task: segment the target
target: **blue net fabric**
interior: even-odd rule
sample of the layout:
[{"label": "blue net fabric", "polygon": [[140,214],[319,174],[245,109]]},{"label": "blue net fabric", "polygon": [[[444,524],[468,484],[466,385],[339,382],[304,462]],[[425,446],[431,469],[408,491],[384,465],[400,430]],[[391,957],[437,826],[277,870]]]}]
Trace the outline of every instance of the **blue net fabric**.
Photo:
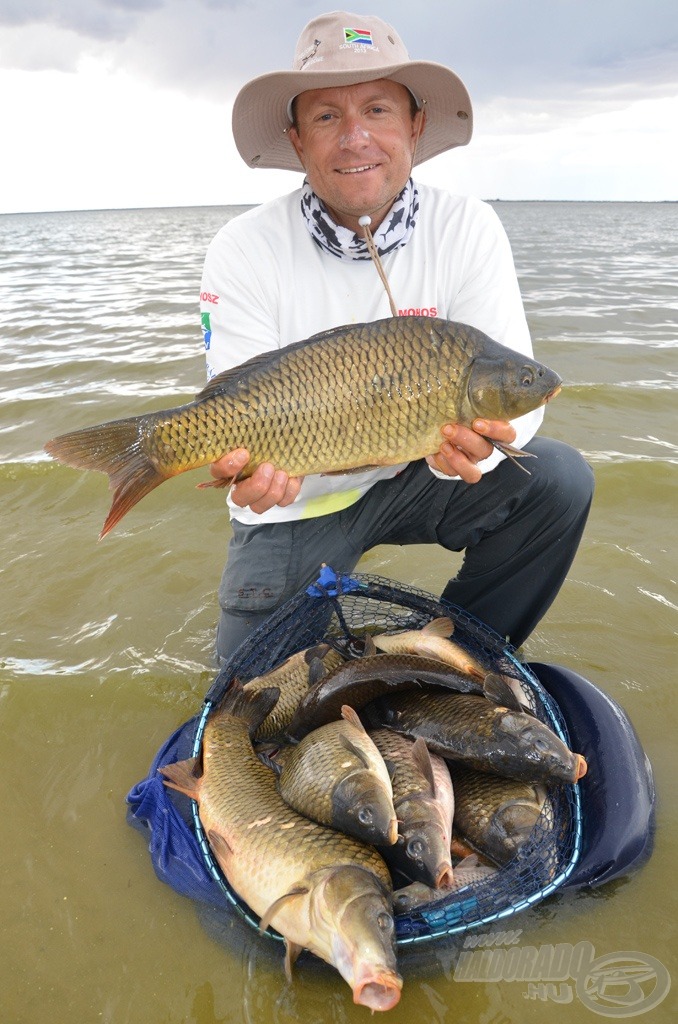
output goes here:
[{"label": "blue net fabric", "polygon": [[[487,669],[517,678],[534,713],[570,744],[566,728],[556,703],[501,637],[461,609],[444,604],[426,592],[373,575],[343,575],[326,568],[315,584],[295,596],[275,613],[241,645],[218,674],[199,713],[169,737],[156,756],[147,776],[128,793],[128,819],[147,835],[151,859],[157,876],[183,895],[217,907],[235,907],[256,927],[258,922],[224,880],[202,831],[195,804],[164,786],[157,770],[161,765],[197,754],[206,719],[234,678],[244,682],[273,668],[290,655],[326,639],[392,630],[418,629],[437,616],[447,615],[455,622],[455,636]],[[504,918],[542,900],[565,882],[575,867],[581,844],[581,809],[577,787],[569,785],[551,786],[548,800],[530,838],[517,857],[489,879],[477,882],[406,914],[396,915],[397,942],[405,944],[456,932]]]}]

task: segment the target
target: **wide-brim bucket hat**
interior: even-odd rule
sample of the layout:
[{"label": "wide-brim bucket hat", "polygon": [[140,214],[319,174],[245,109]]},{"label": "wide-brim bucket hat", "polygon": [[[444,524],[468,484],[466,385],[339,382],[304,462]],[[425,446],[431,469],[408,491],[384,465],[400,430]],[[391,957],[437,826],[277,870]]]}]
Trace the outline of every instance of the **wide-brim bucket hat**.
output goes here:
[{"label": "wide-brim bucket hat", "polygon": [[291,70],[265,74],[250,81],[238,93],[233,107],[232,130],[238,151],[248,166],[303,171],[302,166],[287,135],[291,122],[290,113],[292,100],[303,91],[356,84],[385,78],[401,83],[412,93],[419,104],[425,103],[426,125],[417,146],[414,163],[420,163],[448,150],[468,143],[472,133],[472,110],[469,95],[461,79],[443,64],[411,60],[401,39],[392,27],[376,16],[332,11],[308,22],[299,38]]}]

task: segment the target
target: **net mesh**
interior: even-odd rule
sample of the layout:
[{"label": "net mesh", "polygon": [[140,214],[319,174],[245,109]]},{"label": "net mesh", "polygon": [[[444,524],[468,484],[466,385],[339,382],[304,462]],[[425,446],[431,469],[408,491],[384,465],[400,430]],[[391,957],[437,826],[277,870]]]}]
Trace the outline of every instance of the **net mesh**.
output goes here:
[{"label": "net mesh", "polygon": [[[222,669],[207,694],[202,712],[175,733],[158,753],[147,778],[129,793],[130,820],[150,833],[149,846],[157,875],[181,893],[214,905],[235,907],[256,928],[258,921],[224,879],[204,835],[195,804],[163,786],[156,770],[162,765],[198,753],[207,715],[219,702],[235,677],[242,682],[269,671],[290,655],[327,639],[338,639],[370,633],[421,628],[432,619],[446,614],[455,622],[454,638],[488,669],[517,679],[532,712],[570,745],[566,727],[555,702],[502,638],[463,610],[440,601],[421,590],[372,575],[340,575],[327,568],[316,583],[281,607],[240,646]],[[461,931],[509,916],[545,898],[566,880],[576,864],[581,841],[581,810],[576,786],[559,784],[549,787],[546,804],[528,840],[514,859],[492,876],[452,892],[413,911],[395,915],[397,942],[403,944]]]}]

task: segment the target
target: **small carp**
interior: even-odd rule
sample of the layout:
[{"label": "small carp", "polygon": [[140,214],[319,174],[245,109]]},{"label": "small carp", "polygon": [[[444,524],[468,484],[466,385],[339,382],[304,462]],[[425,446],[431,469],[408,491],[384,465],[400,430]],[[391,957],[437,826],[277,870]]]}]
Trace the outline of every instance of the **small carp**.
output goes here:
[{"label": "small carp", "polygon": [[430,754],[423,739],[412,740],[386,729],[372,731],[371,736],[384,759],[391,775],[395,808],[398,820],[398,838],[396,844],[381,851],[392,873],[397,872],[406,878],[423,882],[436,889],[449,887],[452,882],[452,867],[450,853],[454,799],[450,773],[443,759]]},{"label": "small carp", "polygon": [[387,866],[376,850],[349,836],[314,823],[292,810],[278,794],[274,774],[258,760],[250,739],[279,697],[276,687],[248,693],[232,685],[218,709],[206,722],[201,752],[202,774],[197,778],[195,758],[161,767],[167,785],[197,800],[201,824],[228,883],[259,917],[262,931],[271,925],[285,938],[287,974],[301,949],[306,948],[337,968],[353,990],[354,1001],[375,1010],[388,1010],[399,1002],[402,981],[396,968],[391,882]]},{"label": "small carp", "polygon": [[481,681],[485,678],[487,672],[477,660],[459,644],[450,639],[455,625],[449,617],[440,617],[433,620],[419,630],[410,630],[401,632],[375,635],[372,639],[377,649],[387,653],[408,653],[436,659],[449,665],[456,670],[469,675]]},{"label": "small carp", "polygon": [[391,780],[382,756],[352,708],[345,706],[342,710],[342,719],[325,725],[311,732],[297,745],[287,749],[282,759],[278,788],[283,799],[298,812],[320,823],[345,832],[367,843],[389,846],[396,842],[398,830]]},{"label": "small carp", "polygon": [[394,891],[394,909],[396,914],[408,914],[420,907],[443,899],[451,893],[456,892],[470,885],[489,880],[498,875],[498,868],[480,864],[476,855],[470,855],[454,867],[454,877],[446,890],[435,889],[421,882],[415,882]]},{"label": "small carp", "polygon": [[476,769],[529,782],[576,782],[586,773],[586,762],[581,755],[571,752],[555,733],[544,724],[528,713],[492,703],[483,696],[465,693],[406,692],[380,697],[371,704],[364,716],[373,727],[384,725],[413,738],[422,736],[430,750],[449,760],[461,762]]},{"label": "small carp", "polygon": [[455,826],[470,844],[482,854],[501,866],[505,865],[515,856],[530,837],[544,809],[547,799],[546,786],[491,775],[456,764],[452,769],[457,800]]}]

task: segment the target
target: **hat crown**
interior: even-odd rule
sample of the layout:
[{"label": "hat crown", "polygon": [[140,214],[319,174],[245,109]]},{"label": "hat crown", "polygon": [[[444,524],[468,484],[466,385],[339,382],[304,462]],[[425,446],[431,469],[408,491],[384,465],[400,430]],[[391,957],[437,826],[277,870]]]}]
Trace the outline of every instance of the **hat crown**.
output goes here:
[{"label": "hat crown", "polygon": [[297,43],[292,70],[298,72],[351,72],[363,70],[368,72],[373,68],[383,68],[386,78],[389,66],[401,65],[409,60],[409,55],[399,35],[390,25],[375,16],[355,14],[344,12],[333,12],[317,17],[305,26]]}]

